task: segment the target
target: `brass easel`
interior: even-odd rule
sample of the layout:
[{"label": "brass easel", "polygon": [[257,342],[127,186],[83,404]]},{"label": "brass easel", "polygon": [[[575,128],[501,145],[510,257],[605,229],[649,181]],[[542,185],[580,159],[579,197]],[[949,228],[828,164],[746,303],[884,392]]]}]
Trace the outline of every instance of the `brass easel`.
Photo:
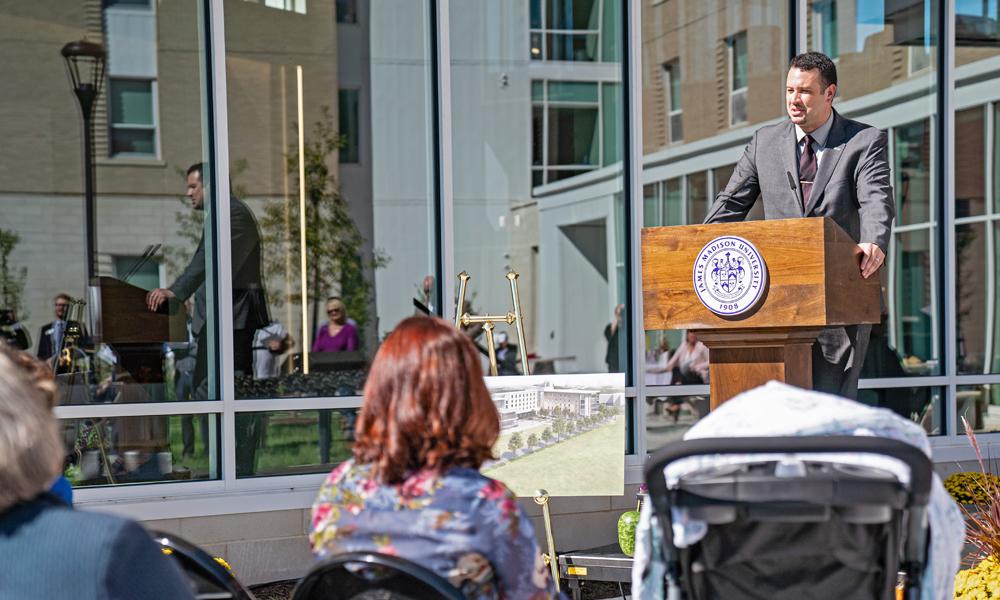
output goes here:
[{"label": "brass easel", "polygon": [[542,507],[544,525],[546,536],[548,551],[546,556],[552,575],[557,593],[560,591],[559,577],[558,558],[555,549],[554,539],[552,529],[550,512],[548,504],[549,496],[545,489],[540,489],[535,492],[533,499],[536,504]]},{"label": "brass easel", "polygon": [[498,374],[494,339],[493,338],[494,322],[505,322],[510,325],[515,323],[519,346],[518,350],[523,374],[529,375],[526,349],[524,344],[523,315],[520,307],[517,283],[518,273],[510,271],[505,275],[510,284],[513,307],[513,312],[508,312],[503,315],[473,315],[463,312],[465,298],[468,282],[472,277],[465,270],[458,274],[460,281],[459,295],[456,307],[455,327],[464,326],[474,323],[482,323],[487,336],[487,345],[490,368],[490,373],[493,377]]}]

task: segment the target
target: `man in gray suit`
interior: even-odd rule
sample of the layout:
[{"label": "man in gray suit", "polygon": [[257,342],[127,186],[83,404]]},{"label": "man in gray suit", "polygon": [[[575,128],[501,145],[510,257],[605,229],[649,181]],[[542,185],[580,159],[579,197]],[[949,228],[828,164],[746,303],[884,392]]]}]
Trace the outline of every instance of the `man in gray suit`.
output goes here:
[{"label": "man in gray suit", "polygon": [[[253,375],[253,338],[257,330],[270,322],[261,273],[261,250],[259,229],[251,209],[237,197],[230,196],[230,215],[233,319],[233,357],[235,374]],[[163,302],[174,298],[185,300],[194,295],[192,328],[197,338],[197,350],[193,380],[195,399],[206,399],[208,330],[205,326],[206,313],[206,260],[203,235],[189,264],[170,287],[154,289],[147,294],[147,307],[154,312]],[[237,417],[236,471],[240,474],[253,474],[257,446],[260,441],[261,416],[255,413]],[[203,183],[203,164],[197,163],[188,168],[186,193],[194,210],[204,210],[205,194]],[[186,450],[194,450],[192,415],[185,415],[182,419],[182,431]]]},{"label": "man in gray suit", "polygon": [[[895,211],[887,153],[887,135],[877,128],[845,118],[831,107],[837,88],[836,66],[827,56],[815,51],[795,56],[791,62],[786,81],[786,108],[789,119],[757,130],[743,153],[726,188],[719,193],[704,222],[709,223],[743,220],[759,196],[762,200],[765,219],[776,219],[825,216],[832,218],[858,243],[861,275],[866,278],[873,276],[884,262]],[[813,348],[813,377],[815,389],[856,399],[858,379],[868,343],[871,325],[825,328]]]}]

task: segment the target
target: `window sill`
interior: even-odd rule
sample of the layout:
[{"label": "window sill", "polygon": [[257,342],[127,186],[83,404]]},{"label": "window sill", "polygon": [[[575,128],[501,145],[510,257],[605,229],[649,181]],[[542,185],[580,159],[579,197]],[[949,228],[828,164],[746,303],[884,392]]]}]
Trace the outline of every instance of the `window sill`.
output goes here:
[{"label": "window sill", "polygon": [[151,157],[147,158],[137,157],[113,157],[109,158],[100,158],[96,160],[96,166],[130,166],[153,167],[166,167],[166,162],[159,158]]}]

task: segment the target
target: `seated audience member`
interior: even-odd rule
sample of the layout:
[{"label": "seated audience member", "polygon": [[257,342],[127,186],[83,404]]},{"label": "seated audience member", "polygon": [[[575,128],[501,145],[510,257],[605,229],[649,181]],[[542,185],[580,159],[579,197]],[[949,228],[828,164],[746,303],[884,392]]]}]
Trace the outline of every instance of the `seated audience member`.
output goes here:
[{"label": "seated audience member", "polygon": [[0,566],[0,598],[23,598],[116,600],[134,599],[155,600],[194,599],[191,588],[171,560],[164,556],[140,524],[111,515],[74,510],[47,492],[61,471],[64,453],[55,418],[50,410],[44,386],[40,387],[33,369],[26,369],[23,356],[0,341]]},{"label": "seated audience member", "polygon": [[412,317],[402,321],[381,346],[371,366],[358,419],[352,459],[340,465],[327,478],[312,509],[311,545],[319,559],[347,551],[375,551],[410,559],[446,578],[470,599],[542,599],[554,597],[554,586],[538,549],[531,524],[509,489],[477,472],[482,463],[489,458],[500,429],[498,413],[485,386],[478,354],[466,335],[442,320],[430,317]]},{"label": "seated audience member", "polygon": [[340,298],[332,297],[328,299],[326,308],[329,320],[322,325],[310,351],[315,352],[337,352],[358,350],[359,346],[359,340],[358,331],[355,325],[347,319],[346,306]]}]

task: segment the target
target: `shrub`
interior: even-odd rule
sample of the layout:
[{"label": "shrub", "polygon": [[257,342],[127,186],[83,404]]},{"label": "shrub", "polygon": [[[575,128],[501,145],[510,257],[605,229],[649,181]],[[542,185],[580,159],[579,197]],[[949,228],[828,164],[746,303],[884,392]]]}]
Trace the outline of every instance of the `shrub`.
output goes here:
[{"label": "shrub", "polygon": [[1000,478],[991,473],[969,472],[959,472],[951,475],[945,479],[944,486],[954,500],[961,504],[973,504],[977,503],[984,504],[989,502],[989,491],[1000,488]]}]

